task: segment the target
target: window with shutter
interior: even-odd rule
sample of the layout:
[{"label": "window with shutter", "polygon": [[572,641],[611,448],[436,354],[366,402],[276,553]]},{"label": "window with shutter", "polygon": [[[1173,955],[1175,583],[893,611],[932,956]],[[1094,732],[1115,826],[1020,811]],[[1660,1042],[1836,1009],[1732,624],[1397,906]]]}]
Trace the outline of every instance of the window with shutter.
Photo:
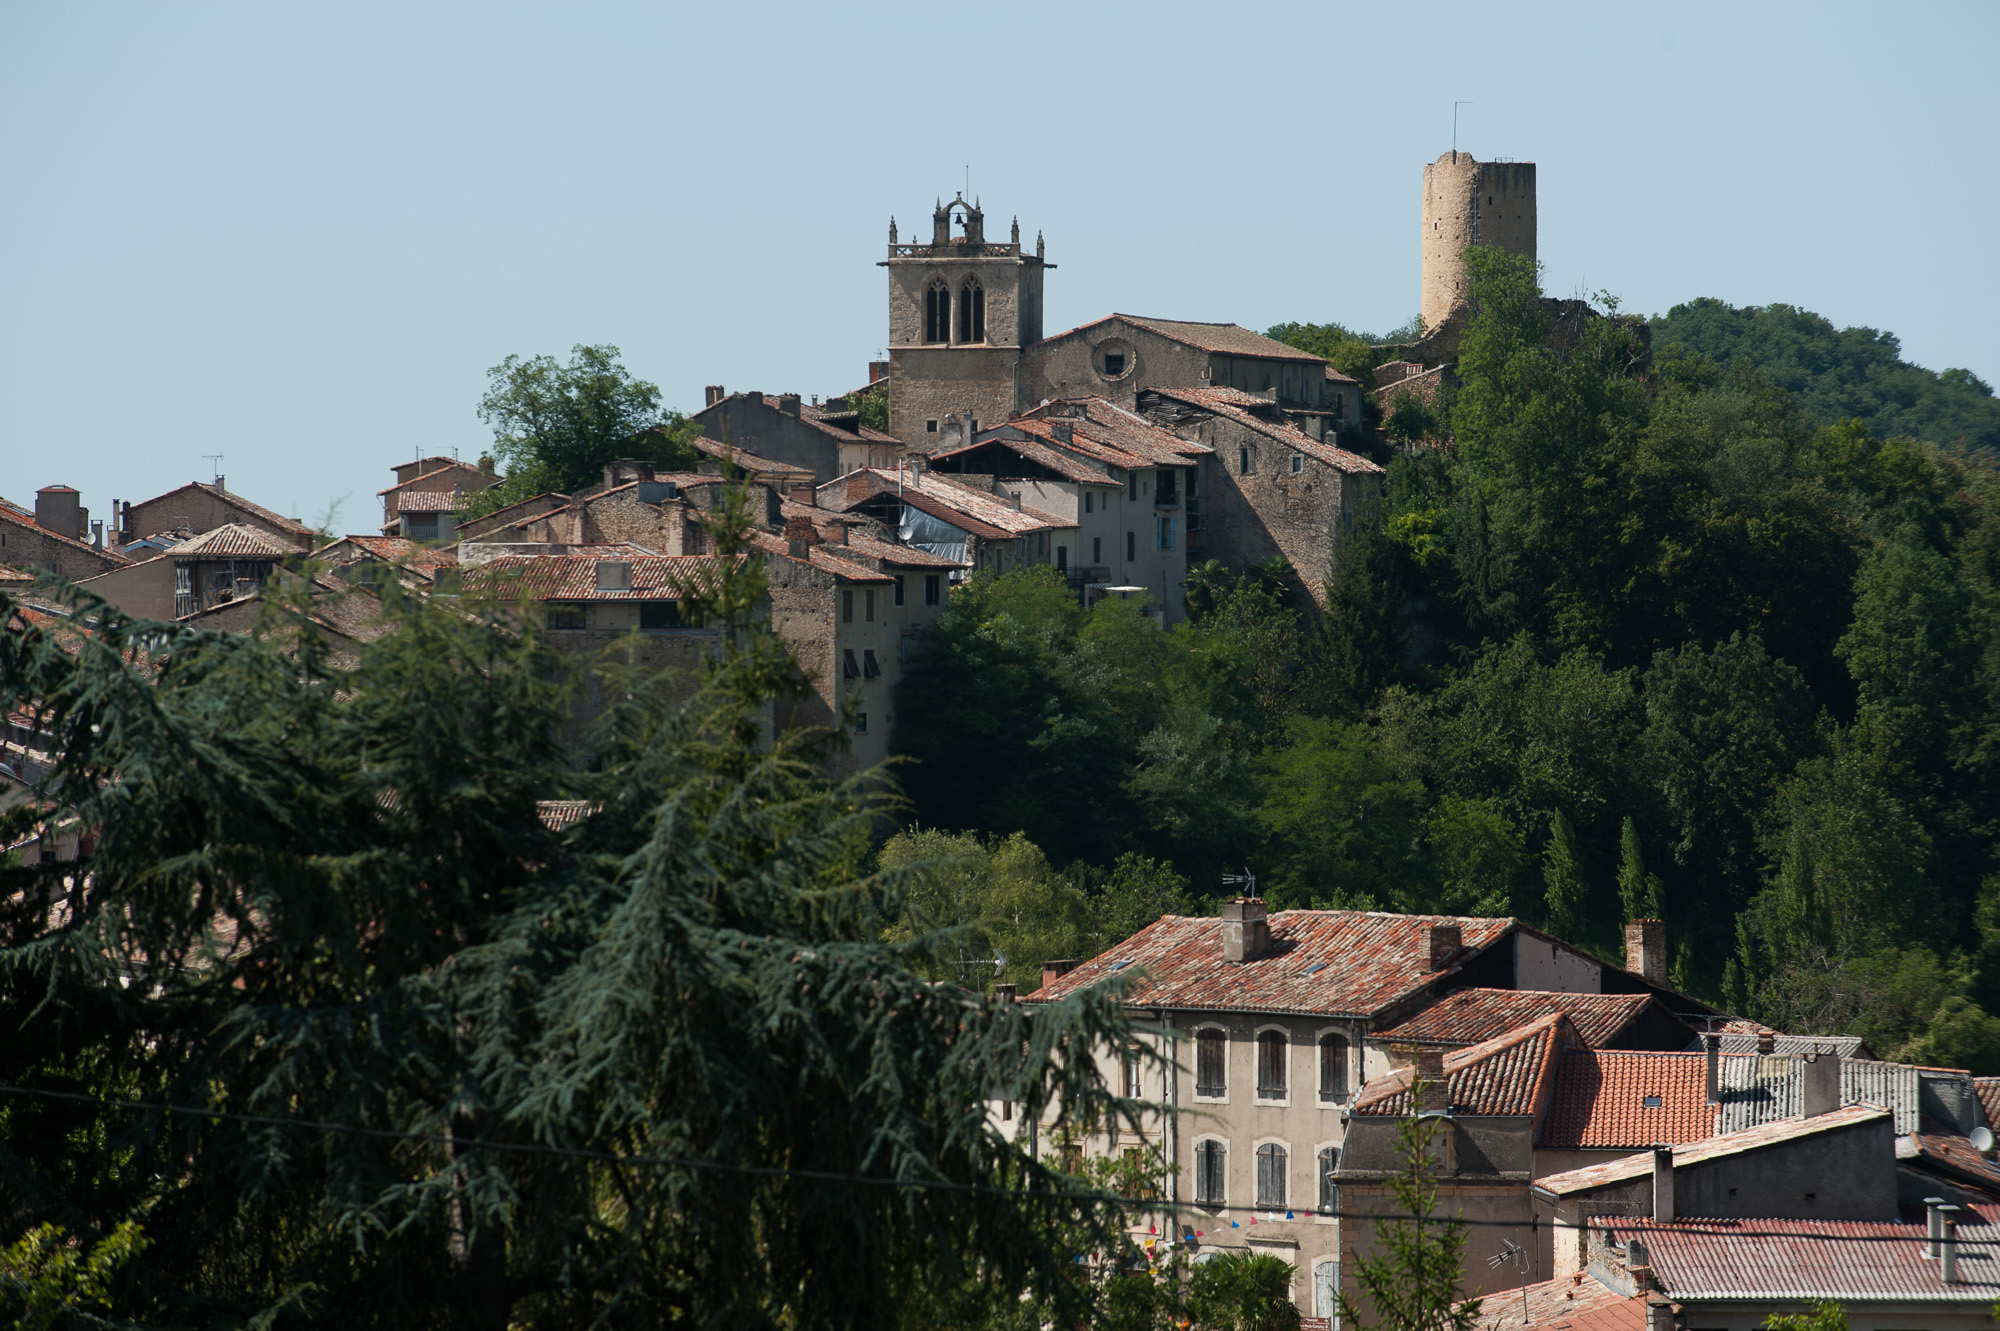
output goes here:
[{"label": "window with shutter", "polygon": [[1208,1096],[1224,1096],[1227,1090],[1225,1069],[1226,1035],[1220,1030],[1206,1029],[1197,1034],[1196,1094]]},{"label": "window with shutter", "polygon": [[1220,1141],[1208,1140],[1199,1143],[1196,1148],[1196,1201],[1198,1205],[1221,1206],[1225,1201],[1224,1178],[1226,1159],[1226,1147]]},{"label": "window with shutter", "polygon": [[1339,1154],[1338,1149],[1329,1147],[1318,1152],[1318,1204],[1321,1211],[1332,1214],[1339,1210],[1339,1188],[1333,1177],[1338,1167]]},{"label": "window with shutter", "polygon": [[1286,1065],[1287,1039],[1281,1031],[1265,1031],[1257,1036],[1258,1068],[1258,1094],[1260,1098],[1283,1098],[1287,1090]]},{"label": "window with shutter", "polygon": [[1282,1207],[1286,1205],[1286,1170],[1287,1154],[1283,1146],[1273,1143],[1267,1143],[1257,1149],[1257,1206]]},{"label": "window with shutter", "polygon": [[1345,1037],[1335,1034],[1322,1035],[1319,1042],[1320,1060],[1320,1076],[1319,1095],[1322,1100],[1337,1100],[1347,1094],[1346,1072],[1348,1045]]}]

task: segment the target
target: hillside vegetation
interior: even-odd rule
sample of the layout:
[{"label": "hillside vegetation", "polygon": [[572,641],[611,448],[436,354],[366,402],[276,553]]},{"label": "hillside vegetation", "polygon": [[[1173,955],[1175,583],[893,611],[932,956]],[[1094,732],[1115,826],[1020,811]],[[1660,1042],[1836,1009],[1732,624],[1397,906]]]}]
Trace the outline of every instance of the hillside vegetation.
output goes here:
[{"label": "hillside vegetation", "polygon": [[[973,580],[924,639],[898,706],[906,785],[926,834],[984,851],[940,916],[918,900],[901,927],[962,923],[1007,977],[1031,984],[1040,958],[1084,954],[1131,930],[1153,904],[1223,894],[1223,874],[1249,869],[1275,904],[1514,914],[1615,957],[1624,919],[1654,912],[1667,919],[1676,984],[1795,1032],[1858,1031],[1882,1052],[2000,1072],[2000,612],[2000,470],[1987,450],[1883,433],[1841,411],[1823,376],[1789,388],[1781,367],[1816,364],[1798,344],[1752,352],[1756,329],[1829,326],[1697,303],[1655,326],[1650,352],[1627,321],[1595,320],[1569,356],[1550,351],[1532,263],[1475,251],[1472,320],[1461,349],[1462,384],[1438,405],[1449,446],[1393,454],[1381,513],[1342,547],[1324,612],[1301,613],[1286,570],[1192,569],[1190,622],[1161,634],[1115,603],[1085,615],[1047,570]],[[1934,404],[1990,402],[1973,384],[1930,375]],[[1288,325],[1337,351],[1362,340],[1335,325]],[[1743,332],[1724,360],[1694,346],[1722,326]]]}]

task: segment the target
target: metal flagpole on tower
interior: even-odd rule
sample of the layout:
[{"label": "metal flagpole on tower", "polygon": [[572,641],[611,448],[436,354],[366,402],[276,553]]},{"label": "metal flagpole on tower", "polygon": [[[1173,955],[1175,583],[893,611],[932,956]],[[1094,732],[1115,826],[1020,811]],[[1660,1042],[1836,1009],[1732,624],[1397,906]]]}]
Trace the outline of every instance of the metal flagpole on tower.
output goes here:
[{"label": "metal flagpole on tower", "polygon": [[1452,148],[1455,159],[1458,122],[1458,106],[1477,103],[1470,99],[1462,101],[1454,101],[1453,105],[1454,111],[1454,119]]}]

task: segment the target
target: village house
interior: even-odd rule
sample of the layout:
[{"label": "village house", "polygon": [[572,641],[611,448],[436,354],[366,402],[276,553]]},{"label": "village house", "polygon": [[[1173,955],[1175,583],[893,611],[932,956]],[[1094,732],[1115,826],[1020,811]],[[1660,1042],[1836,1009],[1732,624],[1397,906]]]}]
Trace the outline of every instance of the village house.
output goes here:
[{"label": "village house", "polygon": [[[797,393],[768,396],[748,389],[728,395],[721,386],[709,386],[705,408],[693,418],[703,426],[704,436],[695,447],[718,456],[726,445],[806,473],[809,482],[820,485],[859,467],[894,465],[903,452],[899,439],[861,424],[857,411],[803,404]],[[758,475],[753,479],[789,481],[789,477]]]},{"label": "village house", "polygon": [[[449,540],[452,534],[440,517],[449,519],[463,495],[483,491],[500,483],[485,459],[480,466],[472,466],[447,457],[433,456],[394,466],[395,482],[377,493],[384,505],[381,533],[419,540]],[[454,496],[453,508],[439,508],[440,496]]]},{"label": "village house", "polygon": [[176,544],[153,558],[86,579],[79,585],[132,616],[158,620],[179,619],[254,595],[280,566],[301,561],[301,552],[290,542],[261,528],[231,522]]},{"label": "village house", "polygon": [[335,576],[347,582],[373,586],[392,576],[413,592],[450,588],[459,562],[456,548],[435,549],[400,537],[364,535],[347,535],[312,552],[314,561],[326,565]]},{"label": "village house", "polygon": [[1055,566],[1059,558],[1066,562],[1078,536],[1075,521],[1030,507],[1021,488],[994,485],[993,478],[976,476],[952,477],[930,472],[915,458],[896,471],[865,467],[817,489],[817,505],[832,512],[851,513],[872,519],[900,543],[941,557],[954,565],[953,576],[977,569],[1001,573],[1033,564]]},{"label": "village house", "polygon": [[227,490],[222,476],[211,483],[193,482],[147,500],[112,504],[116,539],[121,546],[150,537],[167,535],[180,539],[201,535],[226,525],[255,528],[298,552],[309,551],[318,539],[316,531],[298,519],[285,516]]},{"label": "village house", "polygon": [[[1299,1305],[1311,1315],[1330,1316],[1346,1248],[1335,1194],[1356,1106],[1398,1072],[1398,1054],[1369,1039],[1462,990],[1533,991],[1532,1004],[1554,1008],[1537,1040],[1565,1019],[1557,995],[1582,995],[1595,1032],[1638,1040],[1661,1026],[1641,1003],[1616,1020],[1595,999],[1623,995],[1650,999],[1684,1030],[1719,1014],[1647,975],[1613,967],[1517,920],[1298,910],[1267,916],[1261,900],[1226,902],[1219,920],[1168,916],[1085,964],[1050,963],[1031,1002],[1053,1001],[1130,970],[1142,975],[1125,993],[1133,1018],[1160,1047],[1193,1045],[1171,1076],[1158,1066],[1105,1068],[1127,1096],[1161,1106],[1137,1142],[1126,1131],[1085,1133],[1058,1118],[1030,1126],[1053,1150],[1110,1155],[1132,1147],[1159,1146],[1168,1165],[1167,1200],[1210,1219],[1179,1225],[1203,1251],[1245,1249],[1278,1255],[1299,1269]],[[1512,1219],[1526,1202],[1526,1163],[1501,1195],[1464,1202]],[[1010,1107],[1002,1104],[995,1117],[1011,1125]]]},{"label": "village house", "polygon": [[0,566],[37,573],[50,572],[76,581],[122,566],[129,562],[118,553],[88,539],[88,512],[80,506],[80,493],[69,486],[48,486],[37,493],[35,510],[31,511],[0,499]]}]

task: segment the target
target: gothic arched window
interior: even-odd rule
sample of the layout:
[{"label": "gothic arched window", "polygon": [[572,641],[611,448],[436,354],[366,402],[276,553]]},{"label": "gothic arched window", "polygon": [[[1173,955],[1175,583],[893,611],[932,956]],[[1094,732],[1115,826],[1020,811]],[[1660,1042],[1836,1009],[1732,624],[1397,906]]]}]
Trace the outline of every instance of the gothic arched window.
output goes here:
[{"label": "gothic arched window", "polygon": [[971,279],[961,290],[959,304],[959,341],[965,343],[982,343],[985,339],[983,288],[976,279]]},{"label": "gothic arched window", "polygon": [[950,314],[950,292],[943,280],[939,279],[933,283],[927,291],[925,302],[926,307],[924,340],[929,344],[949,341]]}]

